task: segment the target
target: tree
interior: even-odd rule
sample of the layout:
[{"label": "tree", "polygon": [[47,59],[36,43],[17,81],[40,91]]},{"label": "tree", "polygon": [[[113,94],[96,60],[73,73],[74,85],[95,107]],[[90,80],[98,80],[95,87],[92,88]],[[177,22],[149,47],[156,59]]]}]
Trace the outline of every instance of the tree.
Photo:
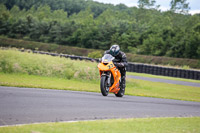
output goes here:
[{"label": "tree", "polygon": [[187,0],[172,0],[170,4],[171,6],[170,10],[173,12],[187,14],[189,9],[190,9],[189,4],[188,2],[187,4]]},{"label": "tree", "polygon": [[9,31],[10,24],[8,22],[10,15],[10,13],[7,9],[5,5],[1,4],[0,5],[0,34],[7,34]]},{"label": "tree", "polygon": [[184,14],[188,9],[188,3],[184,0],[171,0],[171,11],[163,12],[160,11],[155,8],[155,0],[139,0],[138,3],[140,8],[134,7],[127,7],[122,4],[116,5],[99,3],[91,0],[43,0],[0,0],[0,12],[0,35],[17,38],[36,41],[56,43],[63,45],[67,45],[81,47],[107,50],[112,43],[118,43],[125,52],[153,55],[187,58],[199,58],[200,48],[199,44],[200,40],[200,14],[192,15]]},{"label": "tree", "polygon": [[[156,2],[156,0],[138,0],[138,7],[141,8],[145,8],[149,9],[154,7]],[[160,6],[156,6],[157,8]]]}]

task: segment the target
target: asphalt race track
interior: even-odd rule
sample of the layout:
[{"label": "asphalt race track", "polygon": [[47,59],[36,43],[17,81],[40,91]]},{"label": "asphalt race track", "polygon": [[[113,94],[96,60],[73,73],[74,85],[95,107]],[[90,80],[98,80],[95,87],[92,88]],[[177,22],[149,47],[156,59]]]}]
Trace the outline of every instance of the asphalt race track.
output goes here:
[{"label": "asphalt race track", "polygon": [[174,100],[154,98],[131,96],[126,96],[126,95],[122,98],[118,98],[111,94],[106,97],[102,96],[100,93],[82,92],[71,91],[57,90],[44,89],[28,88],[6,87],[0,86],[0,126],[31,123],[46,122],[70,121],[85,120],[105,119],[116,118],[156,117],[183,117],[200,116],[200,102],[194,102]]}]

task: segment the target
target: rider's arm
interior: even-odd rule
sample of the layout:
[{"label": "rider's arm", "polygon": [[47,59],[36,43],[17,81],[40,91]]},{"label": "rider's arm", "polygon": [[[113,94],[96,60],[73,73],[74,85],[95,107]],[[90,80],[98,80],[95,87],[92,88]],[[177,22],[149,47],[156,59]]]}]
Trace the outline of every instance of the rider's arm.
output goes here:
[{"label": "rider's arm", "polygon": [[128,66],[126,54],[122,52],[122,58],[121,63],[123,63],[123,67],[127,67]]},{"label": "rider's arm", "polygon": [[119,63],[116,59],[115,65],[119,67],[127,67],[128,65],[125,53],[121,52],[120,54],[122,55],[120,55],[121,59]]}]

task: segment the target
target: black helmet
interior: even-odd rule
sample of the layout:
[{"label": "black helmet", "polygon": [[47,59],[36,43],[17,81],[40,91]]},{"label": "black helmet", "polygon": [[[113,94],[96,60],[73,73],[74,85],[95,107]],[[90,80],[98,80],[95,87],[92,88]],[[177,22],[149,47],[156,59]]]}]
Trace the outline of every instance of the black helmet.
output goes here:
[{"label": "black helmet", "polygon": [[117,44],[113,45],[112,45],[110,49],[110,54],[113,56],[117,56],[119,53],[120,49],[119,45],[115,45]]}]

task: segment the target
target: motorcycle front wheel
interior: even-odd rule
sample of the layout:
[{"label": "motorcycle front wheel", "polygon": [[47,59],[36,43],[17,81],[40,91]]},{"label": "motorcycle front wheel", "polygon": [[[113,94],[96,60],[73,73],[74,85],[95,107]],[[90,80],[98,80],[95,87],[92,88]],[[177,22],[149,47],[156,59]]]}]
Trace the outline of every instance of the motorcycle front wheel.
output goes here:
[{"label": "motorcycle front wheel", "polygon": [[101,92],[103,96],[107,96],[109,92],[109,87],[107,85],[107,77],[108,76],[105,75],[101,76],[101,83],[100,84]]}]

